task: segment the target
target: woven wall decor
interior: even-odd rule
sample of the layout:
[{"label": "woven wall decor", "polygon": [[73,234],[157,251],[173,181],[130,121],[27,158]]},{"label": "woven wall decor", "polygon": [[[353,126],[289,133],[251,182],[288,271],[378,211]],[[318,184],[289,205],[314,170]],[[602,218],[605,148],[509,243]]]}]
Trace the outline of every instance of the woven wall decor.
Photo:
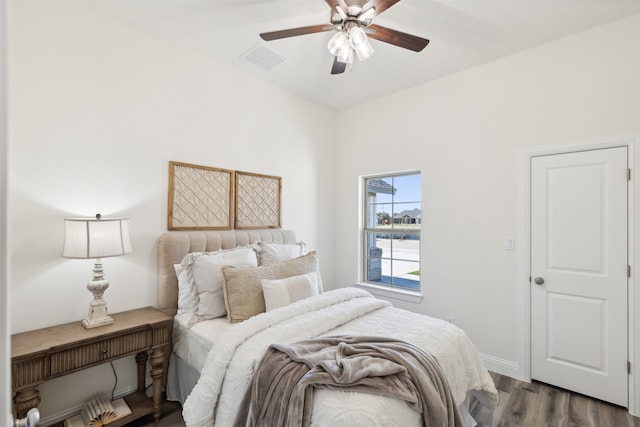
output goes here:
[{"label": "woven wall decor", "polygon": [[235,171],[235,193],[236,197],[235,208],[235,229],[281,228],[281,177],[256,174],[252,173]]},{"label": "woven wall decor", "polygon": [[231,229],[233,225],[234,171],[222,169],[170,161],[169,166],[168,228],[168,230],[204,230]]}]

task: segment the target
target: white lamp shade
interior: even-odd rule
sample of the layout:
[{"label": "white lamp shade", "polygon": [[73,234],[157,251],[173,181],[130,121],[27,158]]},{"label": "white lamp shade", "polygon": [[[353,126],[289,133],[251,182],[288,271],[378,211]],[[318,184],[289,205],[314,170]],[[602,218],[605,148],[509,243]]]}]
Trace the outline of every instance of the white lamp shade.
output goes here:
[{"label": "white lamp shade", "polygon": [[129,226],[127,218],[104,218],[100,219],[90,218],[65,218],[65,236],[63,252],[63,257],[70,258],[103,258],[124,255],[132,252],[129,233]]}]

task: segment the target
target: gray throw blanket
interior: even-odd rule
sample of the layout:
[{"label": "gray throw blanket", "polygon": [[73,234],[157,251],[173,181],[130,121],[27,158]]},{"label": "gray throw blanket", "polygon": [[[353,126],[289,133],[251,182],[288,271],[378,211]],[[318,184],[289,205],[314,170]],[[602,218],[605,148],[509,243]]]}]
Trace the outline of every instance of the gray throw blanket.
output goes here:
[{"label": "gray throw blanket", "polygon": [[254,426],[309,426],[311,422],[314,388],[325,388],[375,394],[404,400],[414,409],[423,415],[424,426],[462,426],[462,421],[445,376],[436,358],[410,343],[382,337],[339,336],[314,339],[291,344],[277,344],[270,346],[258,365],[250,386],[240,406],[235,423],[235,427]]}]

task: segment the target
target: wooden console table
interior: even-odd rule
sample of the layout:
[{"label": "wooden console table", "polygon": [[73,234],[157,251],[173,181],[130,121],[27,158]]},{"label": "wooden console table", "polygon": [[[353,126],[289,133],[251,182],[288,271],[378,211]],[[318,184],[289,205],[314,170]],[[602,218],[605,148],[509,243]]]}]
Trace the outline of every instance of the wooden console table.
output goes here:
[{"label": "wooden console table", "polygon": [[[15,394],[14,405],[18,418],[24,418],[28,410],[38,406],[41,399],[37,386],[48,380],[134,354],[138,367],[138,391],[124,397],[134,413],[109,425],[116,427],[153,412],[155,420],[159,420],[161,413],[162,389],[166,358],[170,352],[173,317],[150,307],[110,315],[114,318],[114,324],[85,330],[80,321],[12,335],[11,339],[12,365],[12,389]],[[145,394],[146,363],[150,354],[151,376],[153,380],[153,396],[150,400]]]}]

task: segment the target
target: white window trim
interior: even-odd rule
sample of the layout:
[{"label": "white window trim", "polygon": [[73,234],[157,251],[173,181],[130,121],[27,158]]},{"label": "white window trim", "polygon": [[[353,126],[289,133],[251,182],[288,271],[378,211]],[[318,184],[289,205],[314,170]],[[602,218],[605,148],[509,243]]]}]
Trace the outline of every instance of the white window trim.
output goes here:
[{"label": "white window trim", "polygon": [[379,285],[367,282],[362,282],[355,285],[357,287],[365,290],[376,296],[384,298],[388,298],[420,304],[424,296],[421,292],[418,292],[406,290],[395,287]]},{"label": "white window trim", "polygon": [[[360,281],[354,285],[363,289],[378,297],[387,298],[419,304],[425,295],[420,291],[413,291],[391,286],[381,285],[366,281],[366,259],[364,255],[366,247],[366,226],[364,217],[367,211],[367,201],[365,195],[367,191],[365,183],[366,179],[375,178],[379,178],[387,176],[393,176],[417,174],[422,175],[421,170],[410,170],[381,174],[373,174],[360,176],[360,187],[359,196],[361,201],[360,205],[362,209],[359,213],[359,232],[360,236],[359,267],[359,273]],[[422,264],[422,256],[420,256],[420,267]],[[423,284],[421,278],[420,283],[420,290]],[[420,225],[420,236],[421,232],[422,222]],[[422,203],[422,196],[420,201]]]}]

